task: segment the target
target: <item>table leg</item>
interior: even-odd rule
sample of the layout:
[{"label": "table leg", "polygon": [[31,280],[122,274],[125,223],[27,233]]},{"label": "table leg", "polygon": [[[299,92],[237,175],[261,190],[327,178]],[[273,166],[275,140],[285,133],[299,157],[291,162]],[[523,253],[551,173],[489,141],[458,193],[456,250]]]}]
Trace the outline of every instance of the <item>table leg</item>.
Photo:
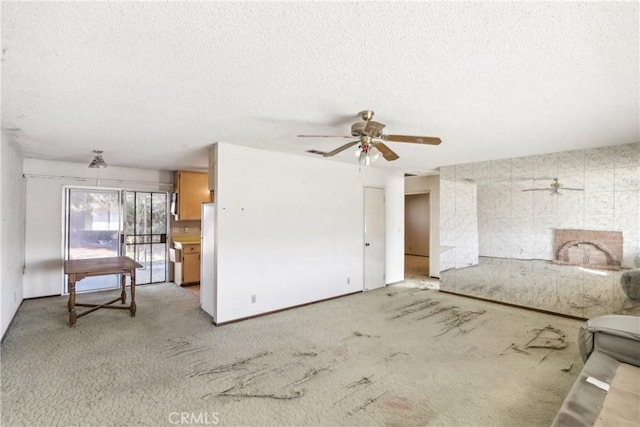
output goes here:
[{"label": "table leg", "polygon": [[126,276],[123,272],[121,275],[121,303],[124,304],[126,303]]},{"label": "table leg", "polygon": [[135,293],[135,269],[132,269],[130,273],[130,277],[131,299],[130,312],[132,317],[134,317],[136,312]]},{"label": "table leg", "polygon": [[77,319],[75,308],[75,299],[76,295],[75,284],[75,279],[70,276],[68,281],[69,287],[69,300],[68,304],[69,312],[69,321],[71,327],[76,323]]}]

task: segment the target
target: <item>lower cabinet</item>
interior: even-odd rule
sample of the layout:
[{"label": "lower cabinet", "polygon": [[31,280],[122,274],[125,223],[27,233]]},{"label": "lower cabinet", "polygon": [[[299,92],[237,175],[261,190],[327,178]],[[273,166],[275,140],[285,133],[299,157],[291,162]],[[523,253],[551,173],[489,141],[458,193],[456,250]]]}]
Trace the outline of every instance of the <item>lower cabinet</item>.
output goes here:
[{"label": "lower cabinet", "polygon": [[200,244],[191,243],[187,244],[176,242],[171,250],[170,260],[174,262],[174,282],[179,285],[196,284],[200,282]]},{"label": "lower cabinet", "polygon": [[192,253],[188,254],[183,254],[182,271],[182,279],[183,283],[194,283],[200,281],[200,253]]}]

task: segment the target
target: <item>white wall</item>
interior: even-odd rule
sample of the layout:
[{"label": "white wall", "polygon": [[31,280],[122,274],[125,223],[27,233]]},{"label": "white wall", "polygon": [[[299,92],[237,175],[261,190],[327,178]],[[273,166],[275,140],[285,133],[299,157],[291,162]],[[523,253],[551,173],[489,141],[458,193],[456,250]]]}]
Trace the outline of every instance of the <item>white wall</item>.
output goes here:
[{"label": "white wall", "polygon": [[[358,166],[328,160],[267,151],[219,143],[217,149],[216,202],[217,322],[221,323],[275,310],[363,290],[364,249],[363,220],[364,186],[384,187],[386,197],[386,283],[401,281],[404,276],[403,249],[404,219],[403,176],[399,173],[370,168],[359,170]],[[251,304],[251,295],[256,295],[256,303]]]},{"label": "white wall", "polygon": [[424,256],[429,256],[430,213],[429,194],[405,195],[405,254]]},{"label": "white wall", "polygon": [[440,245],[440,179],[438,175],[410,177],[404,178],[405,190],[405,194],[412,194],[429,193],[430,197],[430,225],[429,248],[429,275],[436,278],[440,277],[440,255],[443,250]]},{"label": "white wall", "polygon": [[173,174],[168,171],[160,171],[112,167],[104,169],[90,169],[87,164],[24,159],[24,173],[26,177],[26,240],[25,255],[26,269],[24,279],[24,297],[28,298],[61,294],[63,287],[63,264],[64,252],[63,248],[64,220],[63,198],[65,186],[125,188],[135,190],[145,190],[172,191],[172,187],[160,184],[173,182]]},{"label": "white wall", "polygon": [[25,199],[23,173],[23,159],[14,145],[9,142],[3,132],[0,151],[0,162],[1,166],[0,179],[0,207],[1,217],[0,238],[1,306],[2,312],[1,319],[2,337],[4,335],[23,298],[24,235],[25,223]]}]

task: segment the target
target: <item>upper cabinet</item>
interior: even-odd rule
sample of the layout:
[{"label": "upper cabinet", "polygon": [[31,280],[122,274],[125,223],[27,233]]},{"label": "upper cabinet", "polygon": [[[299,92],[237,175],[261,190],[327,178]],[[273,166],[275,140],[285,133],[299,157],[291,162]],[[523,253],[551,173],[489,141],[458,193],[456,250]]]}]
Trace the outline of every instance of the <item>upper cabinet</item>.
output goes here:
[{"label": "upper cabinet", "polygon": [[175,220],[181,221],[184,220],[201,220],[201,204],[210,202],[209,182],[207,173],[187,171],[176,171],[175,176],[175,185],[177,196],[177,208],[175,214]]}]

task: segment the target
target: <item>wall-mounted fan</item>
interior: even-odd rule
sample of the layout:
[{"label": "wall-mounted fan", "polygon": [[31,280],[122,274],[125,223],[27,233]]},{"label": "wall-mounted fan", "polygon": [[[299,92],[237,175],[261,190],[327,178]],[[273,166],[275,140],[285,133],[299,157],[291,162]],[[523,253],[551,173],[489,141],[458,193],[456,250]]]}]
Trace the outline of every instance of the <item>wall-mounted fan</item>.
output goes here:
[{"label": "wall-mounted fan", "polygon": [[427,137],[400,135],[383,134],[384,124],[372,120],[374,112],[369,110],[359,112],[362,122],[354,123],[351,127],[351,136],[311,135],[298,135],[298,137],[323,138],[358,138],[356,141],[352,141],[329,152],[310,151],[317,154],[321,154],[325,157],[333,156],[353,146],[359,144],[358,160],[361,165],[368,165],[374,155],[374,149],[380,152],[387,161],[393,161],[400,157],[382,141],[393,142],[436,145],[441,144],[441,139],[436,137]]},{"label": "wall-mounted fan", "polygon": [[559,182],[558,178],[553,178],[553,182],[551,183],[549,187],[541,188],[534,188],[521,190],[524,192],[531,191],[548,191],[552,194],[557,194],[561,195],[560,189],[564,190],[575,191],[585,191],[581,188],[573,188],[565,187]]}]

